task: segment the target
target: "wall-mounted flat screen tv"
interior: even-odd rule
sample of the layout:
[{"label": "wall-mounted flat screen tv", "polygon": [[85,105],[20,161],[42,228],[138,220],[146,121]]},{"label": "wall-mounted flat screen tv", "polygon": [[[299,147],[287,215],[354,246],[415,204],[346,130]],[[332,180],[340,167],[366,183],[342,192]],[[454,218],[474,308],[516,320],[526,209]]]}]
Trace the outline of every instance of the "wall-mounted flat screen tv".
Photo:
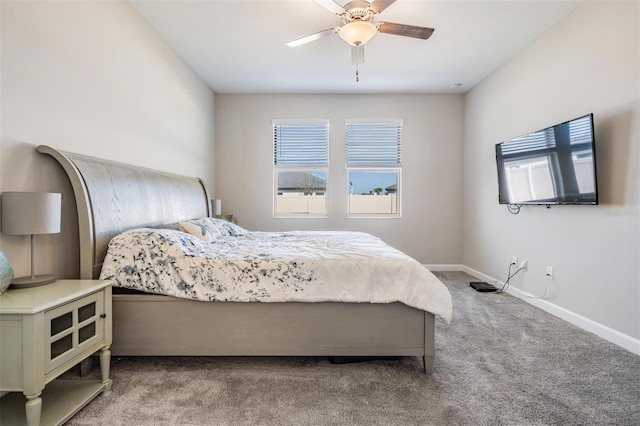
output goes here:
[{"label": "wall-mounted flat screen tv", "polygon": [[589,114],[584,116],[500,143],[495,146],[498,174],[499,204],[539,204],[543,205],[562,204],[598,204],[593,114]]}]

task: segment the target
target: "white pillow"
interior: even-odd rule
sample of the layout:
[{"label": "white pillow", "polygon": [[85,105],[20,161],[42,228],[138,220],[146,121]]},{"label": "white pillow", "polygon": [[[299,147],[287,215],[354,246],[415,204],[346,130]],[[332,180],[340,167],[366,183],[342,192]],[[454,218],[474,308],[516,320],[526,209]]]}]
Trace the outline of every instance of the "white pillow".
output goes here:
[{"label": "white pillow", "polygon": [[203,219],[184,221],[178,223],[178,226],[181,231],[191,234],[206,242],[211,242],[222,236],[222,235],[218,229],[210,224],[206,219],[209,218],[203,218]]}]

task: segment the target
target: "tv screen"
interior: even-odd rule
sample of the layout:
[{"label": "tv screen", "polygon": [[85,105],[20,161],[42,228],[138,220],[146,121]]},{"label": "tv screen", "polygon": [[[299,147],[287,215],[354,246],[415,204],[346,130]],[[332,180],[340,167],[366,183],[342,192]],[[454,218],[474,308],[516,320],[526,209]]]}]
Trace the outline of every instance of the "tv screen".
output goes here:
[{"label": "tv screen", "polygon": [[593,114],[590,114],[497,144],[496,150],[499,190],[499,204],[598,204],[593,118]]}]

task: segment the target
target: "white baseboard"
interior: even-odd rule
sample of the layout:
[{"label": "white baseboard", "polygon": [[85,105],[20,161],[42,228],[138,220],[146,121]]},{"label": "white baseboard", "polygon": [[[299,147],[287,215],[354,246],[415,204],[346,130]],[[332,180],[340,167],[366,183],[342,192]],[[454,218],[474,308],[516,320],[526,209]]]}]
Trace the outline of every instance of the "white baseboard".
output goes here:
[{"label": "white baseboard", "polygon": [[[541,309],[582,329],[590,332],[633,353],[640,355],[640,340],[617,331],[583,316],[552,303],[546,300],[533,298],[533,295],[512,286],[505,292]],[[499,287],[505,284],[501,281],[464,265],[451,264],[449,265],[425,265],[430,271],[462,271],[476,278],[493,284]]]},{"label": "white baseboard", "polygon": [[424,266],[431,271],[447,272],[448,271],[463,271],[464,265],[458,264],[426,264],[422,266]]}]

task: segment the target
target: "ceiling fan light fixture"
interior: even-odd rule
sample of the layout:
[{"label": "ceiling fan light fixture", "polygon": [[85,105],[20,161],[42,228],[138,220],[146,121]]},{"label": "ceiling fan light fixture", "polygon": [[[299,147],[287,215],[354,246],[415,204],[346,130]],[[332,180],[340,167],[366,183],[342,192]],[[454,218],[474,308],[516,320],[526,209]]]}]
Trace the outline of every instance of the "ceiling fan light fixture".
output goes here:
[{"label": "ceiling fan light fixture", "polygon": [[356,20],[341,27],[339,31],[339,36],[348,43],[353,46],[363,45],[375,35],[378,30],[376,26],[371,22]]}]

